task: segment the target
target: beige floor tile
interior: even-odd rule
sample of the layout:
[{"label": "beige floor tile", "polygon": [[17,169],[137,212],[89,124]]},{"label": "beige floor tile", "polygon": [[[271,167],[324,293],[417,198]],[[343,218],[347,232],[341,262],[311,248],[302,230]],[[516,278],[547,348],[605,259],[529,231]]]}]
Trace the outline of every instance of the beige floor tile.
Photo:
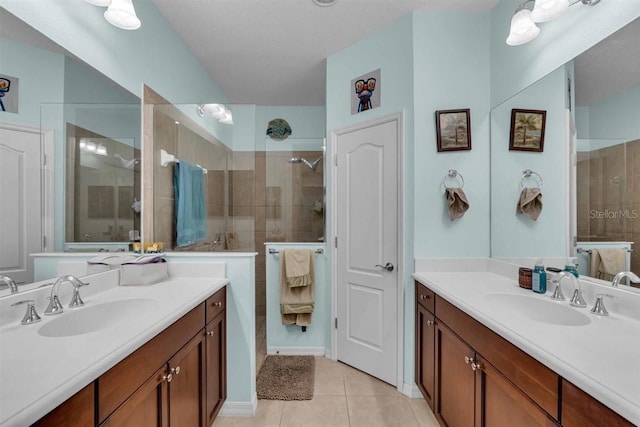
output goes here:
[{"label": "beige floor tile", "polygon": [[428,405],[424,399],[407,399],[412,409],[420,427],[439,427],[439,423],[437,422],[436,418],[431,409]]},{"label": "beige floor tile", "polygon": [[347,405],[345,397],[333,396],[315,396],[311,401],[292,401],[284,402],[284,408],[282,416],[281,427],[349,427],[349,419],[347,411]]},{"label": "beige floor tile", "polygon": [[315,357],[315,373],[314,396],[327,396],[325,395],[341,396],[345,396],[345,391],[342,368],[340,363],[331,360],[321,356]]},{"label": "beige floor tile", "polygon": [[284,401],[275,401],[259,400],[257,409],[254,417],[218,417],[214,422],[212,427],[276,427],[280,426],[284,405]]},{"label": "beige floor tile", "polygon": [[418,427],[419,425],[407,399],[401,395],[396,396],[347,396],[349,418],[351,427]]},{"label": "beige floor tile", "polygon": [[393,396],[398,394],[398,393],[395,387],[363,372],[357,370],[346,365],[342,365],[344,378],[346,395],[349,396]]}]

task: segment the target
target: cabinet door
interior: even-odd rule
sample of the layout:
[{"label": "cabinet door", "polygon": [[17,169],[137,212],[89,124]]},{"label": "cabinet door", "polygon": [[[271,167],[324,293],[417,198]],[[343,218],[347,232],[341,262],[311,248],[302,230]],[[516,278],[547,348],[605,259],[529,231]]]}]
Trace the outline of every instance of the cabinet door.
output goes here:
[{"label": "cabinet door", "polygon": [[204,333],[199,333],[173,357],[170,360],[168,364],[172,377],[168,385],[169,399],[169,410],[170,426],[175,427],[186,426],[193,427],[204,426],[205,416],[204,394],[205,352]]},{"label": "cabinet door", "polygon": [[471,363],[474,359],[474,352],[455,334],[439,321],[436,326],[436,415],[442,425],[452,427],[468,427],[474,425],[475,380],[475,374],[471,367]]},{"label": "cabinet door", "polygon": [[493,367],[477,354],[474,367],[477,374],[476,382],[477,386],[476,393],[476,421],[475,426],[500,427],[525,426],[530,427],[551,427],[556,426],[555,421],[543,410]]},{"label": "cabinet door", "polygon": [[564,379],[562,382],[562,425],[568,427],[598,427],[602,426],[613,427],[630,427],[634,425],[632,424],[610,409],[586,393]]},{"label": "cabinet door", "polygon": [[421,305],[416,303],[416,333],[415,348],[416,354],[415,358],[416,362],[415,377],[415,381],[428,404],[433,409],[433,404],[435,380],[435,317]]},{"label": "cabinet door", "polygon": [[168,368],[164,366],[154,373],[150,378],[101,424],[102,427],[136,427],[143,426],[154,427],[152,426],[164,427],[168,426],[168,404],[167,400]]},{"label": "cabinet door", "polygon": [[223,404],[226,398],[226,312],[223,312],[206,325],[206,382],[207,386],[206,395],[206,406],[208,425],[212,424],[216,416]]},{"label": "cabinet door", "polygon": [[94,407],[95,391],[94,382],[88,385],[48,414],[31,426],[34,427],[56,427],[60,426],[75,427],[89,427],[95,425],[95,414]]}]

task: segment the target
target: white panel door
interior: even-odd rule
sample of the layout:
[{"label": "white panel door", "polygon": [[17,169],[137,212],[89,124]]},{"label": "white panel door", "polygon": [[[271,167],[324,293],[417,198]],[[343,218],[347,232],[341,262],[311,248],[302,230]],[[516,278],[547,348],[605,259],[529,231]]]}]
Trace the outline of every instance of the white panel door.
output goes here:
[{"label": "white panel door", "polygon": [[37,132],[7,128],[0,125],[0,201],[1,205],[0,212],[0,275],[9,276],[18,283],[29,283],[33,281],[33,261],[29,254],[42,251],[42,210],[41,175],[42,153],[41,135]]},{"label": "white panel door", "polygon": [[398,277],[396,265],[398,258],[398,134],[398,120],[393,120],[339,135],[337,139],[337,232],[338,242],[337,255],[338,359],[393,385],[397,383],[397,311]]}]

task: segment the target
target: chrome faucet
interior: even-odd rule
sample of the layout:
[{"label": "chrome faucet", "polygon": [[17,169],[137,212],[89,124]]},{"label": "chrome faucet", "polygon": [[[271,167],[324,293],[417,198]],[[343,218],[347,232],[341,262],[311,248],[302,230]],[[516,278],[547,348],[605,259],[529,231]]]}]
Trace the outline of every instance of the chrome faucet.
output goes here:
[{"label": "chrome faucet", "polygon": [[10,294],[14,294],[19,292],[17,285],[14,280],[7,276],[0,276],[0,282],[6,284],[10,289]]},{"label": "chrome faucet", "polygon": [[79,289],[83,286],[89,285],[89,283],[85,283],[72,275],[65,275],[67,276],[62,276],[56,280],[52,287],[49,299],[50,301],[48,306],[43,313],[46,315],[50,315],[62,313],[63,309],[57,294],[59,286],[63,283],[71,283],[74,287],[72,299],[69,305],[69,308],[78,307],[84,305],[79,293]]},{"label": "chrome faucet", "polygon": [[561,280],[565,277],[569,277],[572,282],[574,286],[574,291],[572,296],[570,300],[570,305],[577,307],[585,307],[588,305],[584,299],[579,280],[571,273],[564,271],[560,271],[553,280],[556,285],[552,297],[555,300],[564,301],[565,299],[561,289]]},{"label": "chrome faucet", "polygon": [[634,273],[630,271],[624,271],[617,274],[616,275],[611,283],[612,287],[618,287],[618,286],[624,277],[628,278],[633,282],[635,283],[640,282],[640,277],[639,277]]}]

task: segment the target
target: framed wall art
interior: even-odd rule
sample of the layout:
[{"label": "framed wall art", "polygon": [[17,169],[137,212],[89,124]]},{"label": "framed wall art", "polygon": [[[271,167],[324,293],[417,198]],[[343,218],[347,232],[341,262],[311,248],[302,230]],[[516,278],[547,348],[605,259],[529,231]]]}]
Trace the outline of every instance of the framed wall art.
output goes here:
[{"label": "framed wall art", "polygon": [[512,109],[510,133],[509,146],[509,150],[523,151],[542,152],[544,147],[544,141],[546,118],[546,110],[541,110]]},{"label": "framed wall art", "polygon": [[459,109],[455,110],[446,110],[436,111],[437,151],[439,152],[452,151],[471,150],[471,138],[470,115],[470,109]]}]

